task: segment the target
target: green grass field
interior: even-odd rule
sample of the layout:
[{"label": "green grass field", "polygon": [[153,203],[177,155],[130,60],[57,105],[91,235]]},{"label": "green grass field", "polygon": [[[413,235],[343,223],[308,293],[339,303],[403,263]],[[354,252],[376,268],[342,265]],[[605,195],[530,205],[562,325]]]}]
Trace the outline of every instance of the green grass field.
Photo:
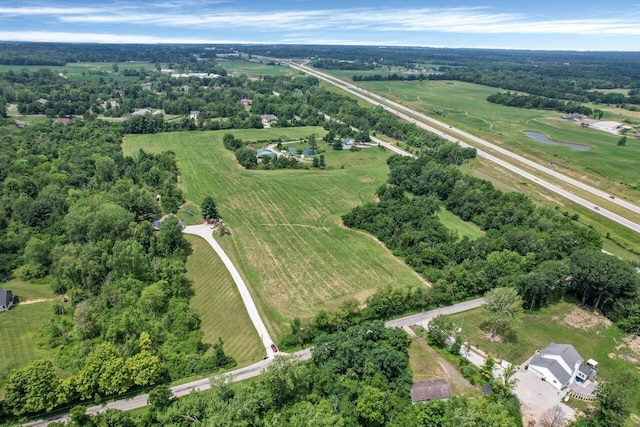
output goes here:
[{"label": "green grass field", "polygon": [[37,344],[42,327],[48,322],[53,313],[54,301],[46,301],[37,303],[24,305],[17,305],[8,311],[0,312],[0,375],[4,375],[12,368],[23,366],[33,360],[43,358],[53,360],[53,355],[49,350],[39,348]]},{"label": "green grass field", "polygon": [[[547,347],[551,342],[572,344],[584,359],[592,358],[599,362],[598,366],[601,379],[608,379],[615,373],[631,367],[631,371],[640,370],[640,349],[633,350],[624,340],[628,336],[601,316],[594,315],[581,309],[576,305],[568,302],[559,302],[536,312],[525,312],[523,319],[512,328],[513,334],[506,334],[505,343],[493,343],[483,338],[481,326],[486,318],[481,308],[451,316],[456,325],[462,325],[463,331],[461,335],[462,339],[483,350],[515,364],[521,364],[538,350]],[[640,381],[637,381],[630,392],[631,397],[640,394]],[[640,413],[640,400],[636,399],[634,413]]]},{"label": "green grass field", "polygon": [[[139,71],[140,69],[151,70],[155,70],[155,64],[144,62],[125,62],[117,63],[121,74],[113,74],[113,66],[111,62],[99,62],[97,63],[69,63],[64,66],[30,66],[8,65],[0,65],[0,71],[5,71],[12,70],[17,72],[25,69],[30,71],[34,71],[45,68],[50,70],[55,73],[63,75],[71,80],[82,80],[97,81],[101,78],[107,80],[111,79],[121,81],[134,80],[139,80],[139,76],[126,76],[122,75],[122,70],[131,69]],[[103,71],[107,73],[107,76],[89,75],[89,71]]]},{"label": "green grass field", "polygon": [[[413,271],[390,254],[388,250],[366,234],[342,227],[340,216],[354,207],[374,199],[375,190],[386,181],[388,170],[385,162],[390,153],[372,149],[356,152],[327,150],[326,155],[329,170],[292,170],[248,171],[238,165],[232,152],[224,149],[221,140],[226,131],[163,134],[125,137],[123,147],[125,154],[134,154],[141,148],[154,152],[173,150],[177,155],[181,178],[181,188],[190,203],[199,204],[207,194],[213,196],[232,234],[219,240],[252,289],[254,298],[276,340],[288,331],[287,322],[295,317],[312,318],[320,309],[330,309],[346,299],[355,297],[362,301],[382,284],[409,285],[421,282]],[[234,135],[245,140],[263,140],[281,137],[283,141],[299,139],[312,133],[322,136],[325,132],[320,128],[272,128],[274,129],[233,131]]]},{"label": "green grass field", "polygon": [[275,65],[268,65],[265,63],[250,61],[230,61],[224,60],[219,62],[219,65],[223,67],[230,74],[234,76],[244,74],[249,77],[254,78],[267,75],[272,76],[292,75],[298,72],[287,66]]},{"label": "green grass field", "polygon": [[204,342],[211,344],[217,343],[218,336],[223,339],[225,352],[236,359],[238,366],[244,366],[260,360],[264,354],[264,349],[261,345],[261,341],[250,320],[237,289],[228,271],[215,252],[204,239],[196,236],[186,235],[193,251],[188,257],[187,266],[188,276],[193,282],[195,295],[191,300],[191,305],[199,315],[202,321],[201,326],[204,332]]},{"label": "green grass field", "polygon": [[472,240],[483,236],[484,232],[476,225],[470,222],[464,221],[459,217],[453,213],[447,210],[443,207],[438,213],[438,217],[440,220],[448,229],[457,231],[459,237],[461,240],[465,236]]},{"label": "green grass field", "polygon": [[12,279],[5,284],[1,284],[3,288],[10,289],[13,293],[15,297],[16,295],[21,302],[32,300],[47,299],[54,299],[56,296],[48,283],[34,283],[25,281],[18,279]]},{"label": "green grass field", "polygon": [[[635,172],[640,165],[640,141],[630,138],[625,148],[616,145],[620,137],[593,129],[583,128],[573,122],[561,120],[559,112],[514,108],[486,102],[487,97],[500,89],[467,83],[447,81],[425,81],[420,82],[358,82],[361,86],[394,99],[445,122],[489,140],[508,145],[520,152],[529,152],[541,159],[584,172],[593,172],[601,177],[608,177],[614,181],[640,188],[640,176]],[[541,143],[524,134],[525,129],[542,132],[552,139],[592,146],[590,151],[577,151],[570,148]],[[603,119],[620,121],[626,118],[638,120],[634,112],[598,106],[606,112]]]}]

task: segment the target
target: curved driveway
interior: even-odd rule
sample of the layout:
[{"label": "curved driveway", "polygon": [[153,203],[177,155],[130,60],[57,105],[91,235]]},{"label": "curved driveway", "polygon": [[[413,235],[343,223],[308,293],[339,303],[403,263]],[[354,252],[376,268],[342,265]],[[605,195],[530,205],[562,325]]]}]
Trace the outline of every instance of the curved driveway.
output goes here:
[{"label": "curved driveway", "polygon": [[[376,106],[380,106],[400,118],[452,142],[457,143],[464,147],[472,147],[467,144],[458,140],[452,134],[461,136],[491,149],[537,170],[559,179],[567,183],[636,213],[640,213],[640,206],[628,202],[617,198],[612,198],[611,194],[590,186],[514,153],[468,133],[448,125],[412,109],[339,79],[306,66],[288,61],[281,61],[291,67],[312,75],[362,99]],[[572,201],[585,207],[593,212],[603,216],[640,234],[640,225],[622,216],[600,207],[590,201],[580,197],[565,189],[542,179],[508,162],[481,150],[476,148],[478,156],[487,159]],[[415,117],[448,129],[446,133],[414,118]],[[410,116],[398,110],[411,114]]]},{"label": "curved driveway", "polygon": [[235,283],[252,322],[260,337],[266,353],[269,358],[274,358],[274,353],[270,346],[273,342],[270,336],[245,283],[238,271],[217,241],[213,238],[210,226],[206,224],[188,226],[184,228],[183,232],[189,234],[200,236],[211,246],[218,255],[231,275]]}]

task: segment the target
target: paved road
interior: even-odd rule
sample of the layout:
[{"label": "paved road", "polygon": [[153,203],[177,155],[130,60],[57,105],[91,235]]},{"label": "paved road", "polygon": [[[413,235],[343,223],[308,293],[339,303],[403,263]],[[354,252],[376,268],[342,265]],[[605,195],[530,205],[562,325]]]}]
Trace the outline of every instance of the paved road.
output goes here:
[{"label": "paved road", "polygon": [[[445,307],[434,310],[393,320],[385,323],[385,327],[401,327],[424,324],[429,320],[439,314],[453,314],[465,311],[481,306],[484,302],[484,297]],[[148,393],[137,396],[87,408],[86,414],[91,415],[104,412],[108,409],[131,410],[147,406]],[[264,370],[274,362],[274,358],[272,357],[250,365],[221,375],[217,378],[231,377],[233,381],[240,381],[260,375]],[[212,387],[209,379],[202,379],[196,381],[172,387],[171,390],[175,397],[183,396],[192,392],[206,391]],[[63,414],[23,425],[29,427],[44,427],[53,422],[64,422],[69,420],[68,414]],[[298,360],[307,360],[311,358],[311,348],[307,348],[292,354]],[[286,355],[288,353],[280,353]]]},{"label": "paved road", "polygon": [[443,307],[436,309],[397,319],[392,320],[385,322],[385,327],[402,327],[416,325],[426,326],[429,321],[440,314],[453,314],[479,307],[484,304],[485,300],[484,298],[480,298],[449,306]]},{"label": "paved road", "polygon": [[[563,181],[595,196],[616,204],[636,213],[640,213],[640,206],[628,202],[617,198],[612,198],[611,194],[587,185],[565,175],[495,145],[487,141],[434,119],[419,112],[354,85],[313,69],[309,67],[289,61],[281,61],[291,67],[312,75],[362,99],[374,105],[379,106],[401,118],[452,142],[457,143],[464,147],[470,147],[470,145],[458,140],[453,134],[464,137],[512,159]],[[557,185],[551,183],[508,162],[477,148],[476,148],[478,156],[494,162],[507,169],[548,189],[609,219],[640,234],[640,225],[620,215],[603,208]],[[428,122],[447,129],[447,132],[437,129],[423,122]]]},{"label": "paved road", "polygon": [[238,289],[244,304],[251,320],[262,341],[266,354],[269,358],[273,358],[274,354],[270,346],[273,342],[270,336],[245,283],[238,271],[224,251],[212,235],[212,231],[209,225],[205,224],[187,226],[183,231],[184,233],[196,235],[201,237],[206,240],[219,256],[230,273]]}]

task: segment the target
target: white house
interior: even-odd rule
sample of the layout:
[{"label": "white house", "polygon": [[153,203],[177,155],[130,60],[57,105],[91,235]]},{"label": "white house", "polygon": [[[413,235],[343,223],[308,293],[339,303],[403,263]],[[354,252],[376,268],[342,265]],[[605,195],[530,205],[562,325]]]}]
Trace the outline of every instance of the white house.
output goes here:
[{"label": "white house", "polygon": [[13,298],[14,300],[13,294],[11,290],[6,290],[2,288],[0,288],[0,312],[3,311],[9,310],[9,309],[13,304]]},{"label": "white house", "polygon": [[566,387],[577,378],[583,381],[595,378],[596,371],[582,364],[584,360],[571,344],[559,344],[551,343],[548,347],[535,354],[529,363],[528,370],[538,375],[544,380],[548,382],[559,390]]}]

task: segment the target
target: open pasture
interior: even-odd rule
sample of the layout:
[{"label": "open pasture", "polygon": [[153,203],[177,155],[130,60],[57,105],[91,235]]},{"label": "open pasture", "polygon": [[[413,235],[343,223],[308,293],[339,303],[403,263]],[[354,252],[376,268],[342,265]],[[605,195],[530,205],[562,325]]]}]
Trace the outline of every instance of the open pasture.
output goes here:
[{"label": "open pasture", "polygon": [[[551,161],[582,173],[589,173],[597,180],[605,177],[613,181],[640,188],[640,176],[635,172],[640,166],[640,141],[630,137],[625,147],[617,146],[618,136],[593,129],[583,128],[571,121],[561,120],[562,112],[515,108],[489,103],[485,98],[501,89],[455,81],[380,82],[358,82],[363,87],[404,103],[435,118],[494,142],[511,147],[516,151],[530,153],[542,161]],[[579,151],[566,147],[541,143],[524,134],[526,130],[541,132],[551,139],[591,146],[590,151]],[[633,117],[633,111],[626,116],[622,116],[620,110],[611,111],[605,106],[598,106],[606,112],[603,119],[620,120]]]},{"label": "open pasture", "polygon": [[[199,205],[206,195],[213,196],[232,234],[218,239],[252,288],[254,298],[275,338],[287,332],[286,323],[294,317],[309,318],[322,309],[330,309],[348,298],[363,300],[382,284],[411,285],[421,282],[414,272],[368,235],[341,226],[341,215],[358,205],[374,200],[375,190],[386,181],[388,170],[385,162],[389,152],[372,149],[355,152],[327,153],[328,170],[286,170],[252,171],[240,168],[232,152],[224,149],[221,140],[226,131],[215,131],[136,136],[124,138],[124,154],[135,154],[140,148],[154,152],[169,150],[176,152],[181,175],[181,187],[189,202]],[[265,140],[282,137],[283,141],[294,140],[315,133],[320,137],[325,133],[321,127],[231,131],[235,136],[244,140]]]},{"label": "open pasture", "polygon": [[255,78],[266,75],[271,76],[293,75],[298,72],[286,66],[278,65],[267,65],[266,63],[253,61],[225,60],[219,62],[219,65],[223,67],[229,74],[235,76],[244,74],[251,78]]}]

